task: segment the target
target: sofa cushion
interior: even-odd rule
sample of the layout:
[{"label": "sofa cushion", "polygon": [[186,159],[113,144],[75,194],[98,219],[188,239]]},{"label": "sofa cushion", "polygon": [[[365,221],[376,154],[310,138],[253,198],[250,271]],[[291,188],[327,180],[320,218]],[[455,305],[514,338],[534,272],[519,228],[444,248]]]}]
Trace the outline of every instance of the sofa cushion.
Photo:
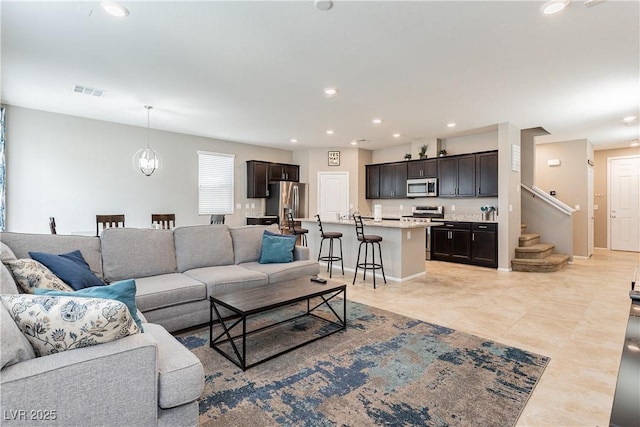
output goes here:
[{"label": "sofa cushion", "polygon": [[148,324],[147,332],[153,336],[158,346],[158,407],[165,409],[176,407],[196,400],[201,396],[204,386],[204,371],[200,360],[161,326],[154,324]]},{"label": "sofa cushion", "polygon": [[13,364],[35,358],[35,353],[30,343],[22,333],[7,310],[4,304],[0,304],[0,329],[2,341],[2,350],[0,353],[1,364],[0,369]]},{"label": "sofa cushion", "polygon": [[16,282],[22,289],[26,293],[32,294],[35,288],[39,288],[54,289],[64,291],[70,291],[74,290],[44,266],[37,261],[32,259],[18,259],[7,261],[4,263],[10,271]]},{"label": "sofa cushion", "polygon": [[198,281],[181,273],[172,273],[161,275],[136,279],[137,289],[136,301],[139,308],[143,312],[194,301],[204,300],[206,297],[206,289],[204,283]]},{"label": "sofa cushion", "polygon": [[294,256],[293,254],[297,238],[293,235],[285,235],[272,233],[265,229],[262,239],[261,255],[260,256],[259,263],[263,264],[276,263],[288,263],[294,261]]},{"label": "sofa cushion", "polygon": [[140,332],[132,318],[125,304],[113,300],[69,297],[56,297],[23,294],[19,295],[0,295],[0,299],[20,329],[32,346],[37,356],[43,356],[113,341]]},{"label": "sofa cushion", "polygon": [[77,250],[59,255],[40,252],[29,252],[30,257],[41,263],[75,290],[93,286],[104,286],[105,284],[90,269],[79,250]]},{"label": "sofa cushion", "polygon": [[3,263],[0,263],[0,294],[17,294],[18,290],[17,286],[13,277],[7,268]]},{"label": "sofa cushion", "polygon": [[106,228],[101,235],[104,275],[107,282],[136,278],[147,277],[176,272],[176,257],[172,230],[139,229],[129,228]]},{"label": "sofa cushion", "polygon": [[255,262],[243,263],[240,266],[250,270],[266,274],[268,277],[268,283],[271,284],[307,276],[317,275],[319,272],[319,263],[314,260],[306,260],[302,261],[295,261],[290,263],[270,264],[262,264]]},{"label": "sofa cushion", "polygon": [[181,227],[174,230],[174,238],[176,251],[177,271],[180,272],[196,268],[223,265],[229,265],[234,263],[234,255],[232,250],[232,242],[231,235],[227,226],[223,225],[203,225],[199,226]]},{"label": "sofa cushion", "polygon": [[276,223],[269,226],[245,226],[230,228],[230,231],[233,243],[234,261],[235,264],[239,264],[245,262],[257,261],[260,259],[262,243],[262,237],[264,230],[268,230],[274,233],[280,232]]},{"label": "sofa cushion", "polygon": [[0,261],[4,262],[4,261],[17,259],[17,258],[9,246],[8,246],[3,242],[0,241]]},{"label": "sofa cushion", "polygon": [[82,289],[72,292],[64,292],[55,290],[43,289],[35,289],[35,295],[63,296],[68,296],[88,298],[94,298],[109,299],[119,301],[126,305],[137,326],[144,332],[141,320],[138,315],[138,309],[136,305],[136,284],[134,279],[124,280],[126,281],[115,282],[107,286],[96,286]]},{"label": "sofa cushion", "polygon": [[99,277],[103,278],[100,237],[92,236],[87,236],[51,234],[38,234],[7,232],[0,232],[0,240],[10,247],[17,258],[29,258],[28,251],[34,251],[59,254],[76,250],[80,250],[84,258],[93,272]]},{"label": "sofa cushion", "polygon": [[207,297],[211,296],[215,292],[225,291],[231,289],[246,288],[259,286],[268,284],[268,279],[267,275],[258,271],[254,271],[235,265],[208,267],[186,271],[184,274],[206,284]]}]

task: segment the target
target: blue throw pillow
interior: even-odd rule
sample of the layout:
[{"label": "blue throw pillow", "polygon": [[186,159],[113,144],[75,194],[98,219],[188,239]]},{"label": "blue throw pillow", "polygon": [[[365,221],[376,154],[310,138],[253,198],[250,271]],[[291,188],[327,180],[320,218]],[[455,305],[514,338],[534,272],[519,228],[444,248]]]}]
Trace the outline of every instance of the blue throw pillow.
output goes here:
[{"label": "blue throw pillow", "polygon": [[130,313],[140,330],[144,332],[141,320],[138,315],[138,311],[135,298],[136,294],[136,285],[134,279],[122,280],[124,281],[115,282],[105,286],[91,287],[69,292],[40,288],[33,289],[36,295],[63,296],[68,296],[94,298],[109,299],[120,301],[128,307]]},{"label": "blue throw pillow", "polygon": [[259,263],[263,264],[274,263],[285,263],[292,262],[294,258],[293,254],[297,238],[293,235],[288,235],[276,234],[265,230],[263,234],[261,253]]},{"label": "blue throw pillow", "polygon": [[106,284],[96,276],[90,269],[79,250],[74,251],[66,254],[57,255],[39,252],[28,252],[31,258],[41,263],[62,280],[76,290],[94,286],[103,286]]}]

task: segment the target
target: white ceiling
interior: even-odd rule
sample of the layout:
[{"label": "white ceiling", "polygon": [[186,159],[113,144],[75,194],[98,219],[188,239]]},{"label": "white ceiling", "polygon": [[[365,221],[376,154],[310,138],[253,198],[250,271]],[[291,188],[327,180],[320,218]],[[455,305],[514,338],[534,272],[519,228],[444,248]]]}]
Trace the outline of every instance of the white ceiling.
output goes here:
[{"label": "white ceiling", "polygon": [[[575,0],[558,15],[546,16],[539,11],[543,1],[482,2],[436,1],[335,1],[331,11],[319,11],[311,1],[220,1],[180,2],[122,1],[131,14],[123,19],[106,15],[97,2],[17,1],[0,1],[2,29],[2,102],[11,105],[146,127],[146,104],[155,106],[151,113],[151,128],[280,148],[349,146],[350,140],[368,140],[359,146],[374,149],[452,135],[501,122],[511,122],[520,128],[543,127],[552,134],[541,138],[542,142],[588,138],[597,149],[626,146],[640,135],[637,121],[631,127],[622,124],[623,116],[640,116],[640,3],[636,1],[605,1],[589,8]],[[107,91],[102,98],[72,92],[75,84]],[[337,97],[326,98],[322,90],[330,85],[339,89]],[[383,124],[372,125],[373,117],[382,117]],[[445,124],[454,121],[458,126],[450,130]],[[332,137],[324,131],[334,129]]]}]

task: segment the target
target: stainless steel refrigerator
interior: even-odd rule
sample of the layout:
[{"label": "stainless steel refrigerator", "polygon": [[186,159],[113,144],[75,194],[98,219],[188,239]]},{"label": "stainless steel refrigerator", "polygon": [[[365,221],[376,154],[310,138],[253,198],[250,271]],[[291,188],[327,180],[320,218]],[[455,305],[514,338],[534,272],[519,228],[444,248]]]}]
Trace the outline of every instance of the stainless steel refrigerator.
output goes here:
[{"label": "stainless steel refrigerator", "polygon": [[288,226],[287,215],[290,211],[294,218],[307,218],[308,214],[307,183],[289,182],[275,182],[269,184],[269,196],[266,200],[266,215],[277,215],[281,228]]}]

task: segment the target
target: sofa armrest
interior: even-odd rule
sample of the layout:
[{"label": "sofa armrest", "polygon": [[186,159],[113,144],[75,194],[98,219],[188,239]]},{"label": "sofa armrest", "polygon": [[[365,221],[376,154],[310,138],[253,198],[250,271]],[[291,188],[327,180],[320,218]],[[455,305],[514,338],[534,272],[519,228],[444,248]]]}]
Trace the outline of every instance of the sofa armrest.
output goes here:
[{"label": "sofa armrest", "polygon": [[299,246],[295,246],[294,251],[294,261],[305,260],[309,260],[310,258],[310,251],[308,247]]},{"label": "sofa armrest", "polygon": [[126,337],[112,342],[32,359],[6,367],[1,372],[1,408],[3,415],[3,425],[106,425],[153,425],[157,423],[158,388],[157,375],[157,344],[151,335],[142,333]]}]

